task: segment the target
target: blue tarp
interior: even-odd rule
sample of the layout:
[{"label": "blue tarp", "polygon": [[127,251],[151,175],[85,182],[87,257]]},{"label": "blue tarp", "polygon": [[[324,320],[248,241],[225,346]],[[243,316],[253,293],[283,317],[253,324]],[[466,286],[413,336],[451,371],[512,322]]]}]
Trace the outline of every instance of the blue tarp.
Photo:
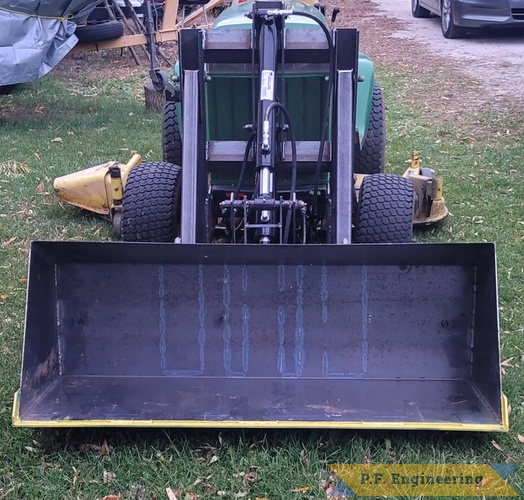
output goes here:
[{"label": "blue tarp", "polygon": [[27,82],[35,80],[45,75],[62,60],[78,41],[74,33],[77,24],[83,22],[100,0],[50,0],[10,1],[0,0],[0,86]]}]

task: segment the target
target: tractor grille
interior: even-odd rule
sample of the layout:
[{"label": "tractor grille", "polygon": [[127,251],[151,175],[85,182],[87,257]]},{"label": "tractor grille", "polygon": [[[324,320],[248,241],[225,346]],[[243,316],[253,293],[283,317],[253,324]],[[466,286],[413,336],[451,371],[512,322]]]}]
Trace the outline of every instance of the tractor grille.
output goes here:
[{"label": "tractor grille", "polygon": [[512,8],[511,11],[513,19],[517,21],[524,21],[524,8]]}]

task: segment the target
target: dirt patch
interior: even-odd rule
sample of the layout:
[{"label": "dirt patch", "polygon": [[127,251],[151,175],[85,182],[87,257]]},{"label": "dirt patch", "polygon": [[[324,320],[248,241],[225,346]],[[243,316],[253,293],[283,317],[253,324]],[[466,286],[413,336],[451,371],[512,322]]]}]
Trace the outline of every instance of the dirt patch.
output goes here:
[{"label": "dirt patch", "polygon": [[[500,111],[513,109],[524,100],[524,86],[520,84],[520,73],[524,64],[524,31],[481,31],[462,40],[445,40],[441,34],[439,18],[415,19],[411,16],[409,1],[387,0],[333,0],[326,10],[329,17],[333,6],[341,8],[335,27],[354,27],[359,30],[361,50],[365,53],[380,67],[394,66],[395,71],[408,76],[413,83],[406,98],[406,105],[414,105],[423,112],[442,114],[444,121],[453,121],[456,115],[464,111],[481,110],[488,107]],[[72,82],[78,82],[78,75],[85,74],[91,78],[118,77],[134,76],[147,79],[148,62],[142,47],[135,47],[141,66],[137,64],[127,49],[69,55],[56,70]],[[162,47],[171,63],[176,57],[176,42]],[[442,82],[435,91],[435,82]],[[164,60],[163,64],[167,71],[168,66]]]},{"label": "dirt patch", "polygon": [[401,21],[401,27],[392,34],[393,37],[411,40],[431,53],[442,55],[460,66],[460,70],[469,76],[480,80],[484,89],[493,97],[516,96],[524,99],[524,86],[519,84],[524,63],[524,29],[493,29],[473,30],[462,39],[448,40],[442,36],[440,25],[440,18],[436,16],[426,19],[416,19],[411,16],[410,1],[404,1],[399,5],[398,0],[374,0],[378,7],[380,12]]},{"label": "dirt patch", "polygon": [[55,68],[54,72],[71,81],[80,81],[84,79],[113,78],[120,78],[132,76],[143,76],[147,75],[148,61],[140,46],[135,49],[136,50],[140,65],[134,60],[131,54],[127,49],[123,50],[118,49],[108,50],[94,51],[70,54]]},{"label": "dirt patch", "polygon": [[[524,86],[519,84],[524,63],[524,30],[484,30],[473,32],[460,40],[448,40],[443,37],[440,28],[440,18],[418,19],[413,18],[410,11],[410,2],[406,0],[399,4],[398,0],[346,0],[340,20],[342,25],[353,25],[360,30],[361,47],[374,61],[384,64],[395,64],[401,71],[405,70],[413,74],[414,84],[426,76],[441,79],[447,105],[462,103],[462,107],[488,105],[509,109],[524,98]],[[430,107],[437,103],[428,95]]]}]

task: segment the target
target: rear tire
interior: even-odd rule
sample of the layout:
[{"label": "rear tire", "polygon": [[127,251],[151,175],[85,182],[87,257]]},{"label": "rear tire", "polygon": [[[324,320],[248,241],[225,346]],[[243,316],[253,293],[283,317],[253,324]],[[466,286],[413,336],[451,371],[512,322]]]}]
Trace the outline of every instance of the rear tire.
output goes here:
[{"label": "rear tire", "polygon": [[458,26],[454,23],[454,0],[441,0],[441,27],[443,36],[448,39],[453,39],[462,38],[465,34],[465,28]]},{"label": "rear tire", "polygon": [[390,174],[380,174],[364,177],[360,190],[355,239],[357,243],[407,243],[412,242],[413,228],[414,192],[412,184],[409,180],[399,176]]},{"label": "rear tire", "polygon": [[182,165],[182,140],[176,107],[176,103],[173,101],[166,101],[163,112],[162,127],[162,139],[163,161],[177,165]]},{"label": "rear tire", "polygon": [[430,17],[431,12],[427,9],[423,7],[420,6],[419,1],[420,0],[411,0],[411,8],[412,16],[415,18],[426,18]]},{"label": "rear tire", "polygon": [[367,134],[362,149],[356,147],[355,152],[354,173],[367,174],[374,174],[383,173],[385,168],[386,125],[385,120],[385,110],[382,92],[380,86],[375,82],[373,88],[372,101]]},{"label": "rear tire", "polygon": [[126,183],[123,198],[121,233],[123,241],[174,242],[179,224],[179,203],[181,179],[179,166],[164,162],[152,162],[139,164],[131,170]]}]

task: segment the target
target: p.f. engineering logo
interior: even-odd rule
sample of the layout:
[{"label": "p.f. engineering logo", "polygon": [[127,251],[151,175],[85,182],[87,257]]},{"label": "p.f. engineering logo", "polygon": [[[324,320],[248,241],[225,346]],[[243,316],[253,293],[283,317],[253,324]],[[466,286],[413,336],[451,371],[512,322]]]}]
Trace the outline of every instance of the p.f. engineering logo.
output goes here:
[{"label": "p.f. engineering logo", "polygon": [[485,496],[514,497],[519,495],[506,483],[506,478],[519,467],[515,464],[365,464],[330,464],[329,466],[347,486],[344,491],[332,495],[335,500],[337,496],[349,497],[354,496],[412,496],[416,497],[423,496],[460,496],[481,497]]}]

